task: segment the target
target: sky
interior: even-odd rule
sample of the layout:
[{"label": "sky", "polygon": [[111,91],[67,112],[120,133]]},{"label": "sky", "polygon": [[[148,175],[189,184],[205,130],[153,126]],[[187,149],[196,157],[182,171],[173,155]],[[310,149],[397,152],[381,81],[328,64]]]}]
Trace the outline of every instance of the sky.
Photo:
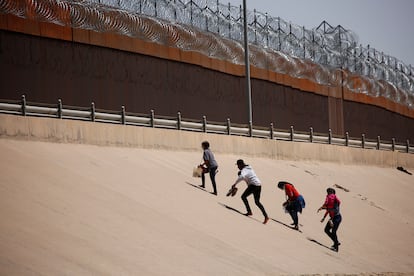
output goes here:
[{"label": "sky", "polygon": [[[288,22],[310,29],[317,27],[324,20],[334,27],[339,25],[356,33],[359,39],[359,44],[365,47],[369,46],[385,54],[390,55],[400,60],[405,64],[414,66],[414,0],[304,0],[246,0],[247,9],[251,10],[255,9],[263,13],[267,12],[270,16],[279,17]],[[243,0],[220,0],[221,3],[225,4],[229,3],[234,6],[238,6],[243,5]]]}]

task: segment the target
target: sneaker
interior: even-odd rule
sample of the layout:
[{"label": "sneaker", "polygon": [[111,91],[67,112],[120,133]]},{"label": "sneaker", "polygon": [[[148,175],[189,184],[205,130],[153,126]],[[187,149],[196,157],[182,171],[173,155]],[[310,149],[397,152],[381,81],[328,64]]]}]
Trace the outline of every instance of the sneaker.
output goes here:
[{"label": "sneaker", "polygon": [[252,212],[248,212],[243,215],[247,216],[252,216]]},{"label": "sneaker", "polygon": [[267,217],[265,217],[263,224],[266,224],[269,220],[269,218]]},{"label": "sneaker", "polygon": [[227,196],[231,196],[229,195],[234,196],[236,194],[237,190],[237,188],[235,187],[231,187],[226,195]]},{"label": "sneaker", "polygon": [[331,248],[333,251],[338,252],[339,251],[339,247],[340,243],[336,244],[334,244]]},{"label": "sneaker", "polygon": [[204,188],[205,188],[205,185],[199,185],[199,187]]},{"label": "sneaker", "polygon": [[217,192],[212,192],[210,193],[217,196]]},{"label": "sneaker", "polygon": [[299,226],[296,224],[295,223],[294,228],[295,230],[299,230]]}]

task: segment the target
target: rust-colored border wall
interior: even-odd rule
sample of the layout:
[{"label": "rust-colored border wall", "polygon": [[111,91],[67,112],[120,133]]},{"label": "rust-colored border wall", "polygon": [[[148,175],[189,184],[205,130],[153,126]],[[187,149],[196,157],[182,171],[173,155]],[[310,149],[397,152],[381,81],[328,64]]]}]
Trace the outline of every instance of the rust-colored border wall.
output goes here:
[{"label": "rust-colored border wall", "polygon": [[[65,105],[83,106],[88,107],[93,100],[97,108],[112,110],[120,110],[123,104],[128,112],[147,113],[154,108],[156,114],[174,116],[180,111],[183,117],[199,119],[206,115],[208,120],[225,122],[228,117],[235,123],[246,123],[248,115],[247,110],[247,98],[244,87],[244,78],[185,63],[101,47],[9,32],[1,31],[0,36],[0,68],[2,72],[0,79],[1,98],[10,99],[19,99],[22,94],[26,95],[28,101],[54,103],[60,98]],[[327,103],[326,97],[261,80],[252,80],[252,86],[254,113],[254,124],[266,126],[273,122],[277,128],[288,128],[293,125],[298,129],[307,129],[312,126],[319,131],[326,132],[328,128]]]},{"label": "rust-colored border wall", "polygon": [[[197,118],[206,115],[208,120],[223,121],[228,118],[237,123],[247,123],[247,104],[244,89],[244,67],[207,57],[196,52],[187,52],[153,43],[114,34],[103,34],[85,30],[81,30],[19,18],[11,15],[0,15],[0,27],[6,31],[1,31],[2,63],[1,98],[16,98],[25,93],[30,101],[54,103],[60,98],[68,105],[88,106],[93,100],[98,108],[119,110],[121,105],[126,105],[127,111],[143,113],[155,108],[156,114],[175,116],[177,111],[181,111],[184,117]],[[374,135],[380,135],[386,139],[396,138],[401,141],[414,138],[413,129],[407,126],[413,125],[412,111],[385,99],[356,94],[340,88],[322,86],[307,80],[293,78],[289,76],[252,67],[253,124],[266,126],[273,122],[277,128],[288,128],[293,124],[297,130],[308,130],[311,125],[315,131],[326,132],[329,127],[337,134],[343,135],[344,131],[349,131],[352,136],[359,136],[361,132]],[[347,113],[354,110],[361,111],[357,102],[364,103],[362,112],[373,114],[379,110],[382,115],[376,118],[382,124],[375,128],[372,122],[358,122]],[[395,120],[408,127],[394,131]],[[400,115],[384,109],[399,111]],[[383,108],[377,108],[371,104],[375,104]],[[18,33],[30,34],[34,36],[23,35]],[[354,102],[356,107],[352,108]]]},{"label": "rust-colored border wall", "polygon": [[[244,67],[221,60],[208,57],[196,51],[186,51],[138,39],[111,33],[99,33],[89,30],[77,29],[29,19],[23,19],[10,14],[0,15],[0,29],[20,32],[33,35],[66,40],[127,51],[197,65],[210,69],[237,76],[244,76]],[[257,79],[265,80],[279,84],[289,86],[304,91],[337,98],[344,98],[348,100],[375,105],[414,119],[414,110],[381,97],[374,97],[359,93],[355,93],[346,89],[342,91],[341,87],[329,87],[315,83],[309,80],[294,78],[288,75],[269,71],[252,66],[251,71],[251,77]],[[361,78],[355,77],[353,86],[357,87],[364,82]]]}]

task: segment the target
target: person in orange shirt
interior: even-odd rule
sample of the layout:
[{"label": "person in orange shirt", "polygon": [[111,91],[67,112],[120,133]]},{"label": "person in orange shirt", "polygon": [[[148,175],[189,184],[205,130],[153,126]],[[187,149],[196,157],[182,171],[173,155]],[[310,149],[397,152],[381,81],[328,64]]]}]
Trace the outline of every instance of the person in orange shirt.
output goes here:
[{"label": "person in orange shirt", "polygon": [[305,207],[305,203],[304,199],[292,184],[289,183],[284,181],[280,181],[278,184],[278,188],[285,191],[286,196],[286,200],[283,204],[283,205],[285,209],[290,215],[293,221],[292,225],[294,225],[294,229],[299,230],[298,213],[298,212],[301,213],[303,208]]}]

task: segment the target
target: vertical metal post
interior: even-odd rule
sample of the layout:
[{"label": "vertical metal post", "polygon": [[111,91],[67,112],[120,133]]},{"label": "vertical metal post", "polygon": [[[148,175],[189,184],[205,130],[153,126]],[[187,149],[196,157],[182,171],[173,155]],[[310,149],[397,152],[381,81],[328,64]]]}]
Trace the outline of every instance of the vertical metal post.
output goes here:
[{"label": "vertical metal post", "polygon": [[205,19],[206,29],[207,33],[209,31],[208,24],[208,18],[206,14]]},{"label": "vertical metal post", "polygon": [[151,110],[150,113],[150,126],[154,128],[155,126],[155,114],[154,110]]},{"label": "vertical metal post", "polygon": [[177,115],[177,129],[180,130],[181,130],[181,112],[178,112]]},{"label": "vertical metal post", "polygon": [[272,139],[273,141],[274,137],[274,127],[273,123],[270,123],[270,139]]},{"label": "vertical metal post", "polygon": [[203,116],[203,124],[202,122],[203,126],[202,124],[203,130],[203,132],[206,132],[207,130],[207,125],[206,127],[207,123],[206,116]]},{"label": "vertical metal post", "polygon": [[364,148],[365,148],[365,134],[362,134],[361,141],[361,147]]},{"label": "vertical metal post", "polygon": [[230,118],[227,118],[227,134],[230,135],[231,135],[231,123]]},{"label": "vertical metal post", "polygon": [[228,26],[229,35],[228,35],[231,40],[231,27],[232,23],[231,18],[231,6],[229,1],[228,6],[228,14],[229,12],[228,23],[229,23]]},{"label": "vertical metal post", "polygon": [[377,142],[376,149],[379,150],[380,148],[380,136],[377,136]]},{"label": "vertical metal post", "polygon": [[279,16],[278,18],[278,49],[280,52],[281,48],[281,40],[280,33],[281,35],[280,20],[281,20]]},{"label": "vertical metal post", "polygon": [[346,132],[345,137],[345,146],[349,146],[349,134],[350,133]]},{"label": "vertical metal post", "polygon": [[190,3],[190,18],[191,26],[193,26],[193,1],[191,0]]},{"label": "vertical metal post", "polygon": [[249,137],[252,137],[253,135],[253,128],[252,123],[253,122],[249,121],[249,126],[248,124],[249,130]]},{"label": "vertical metal post", "polygon": [[303,41],[303,59],[307,58],[306,57],[306,41],[305,32],[305,28],[303,25],[302,29]]},{"label": "vertical metal post", "polygon": [[126,117],[125,110],[125,106],[121,106],[121,122],[124,126],[126,123]]},{"label": "vertical metal post", "polygon": [[62,104],[62,100],[60,99],[58,99],[58,104],[57,117],[61,119],[62,119],[63,115],[62,108],[63,110]]},{"label": "vertical metal post", "polygon": [[217,7],[216,11],[217,21],[216,23],[217,27],[217,32],[218,34],[220,33],[220,29],[219,25],[220,27],[219,18],[220,11],[219,8],[219,0],[217,0],[216,3],[216,7]]},{"label": "vertical metal post", "polygon": [[254,41],[254,42],[257,46],[257,22],[256,9],[253,10],[254,16],[254,38],[255,36]]},{"label": "vertical metal post", "polygon": [[408,139],[407,138],[406,145],[406,153],[409,153],[410,145],[410,143]]},{"label": "vertical metal post", "polygon": [[25,95],[22,95],[21,108],[21,112],[23,116],[26,116],[26,99]]},{"label": "vertical metal post", "polygon": [[290,128],[290,141],[294,141],[294,128],[292,125]]},{"label": "vertical metal post", "polygon": [[244,28],[244,39],[245,65],[246,83],[246,87],[248,102],[248,121],[250,125],[253,122],[252,113],[251,85],[250,78],[250,70],[249,51],[248,44],[247,19],[247,15],[246,0],[243,0],[243,8]]},{"label": "vertical metal post", "polygon": [[314,134],[313,127],[310,127],[310,132],[309,137],[311,144],[313,141],[313,136]]},{"label": "vertical metal post", "polygon": [[328,143],[331,144],[332,144],[332,131],[330,128],[328,131]]},{"label": "vertical metal post", "polygon": [[91,117],[91,121],[94,122],[95,122],[95,105],[93,101],[91,104],[91,115],[90,115]]},{"label": "vertical metal post", "polygon": [[395,142],[396,142],[395,138],[392,138],[392,151],[395,151]]},{"label": "vertical metal post", "polygon": [[268,18],[268,13],[265,13],[265,18],[266,34],[266,47],[269,47],[269,33]]},{"label": "vertical metal post", "polygon": [[[177,8],[176,4],[176,0],[174,0],[174,20],[177,21],[177,15],[176,6]],[[207,30],[208,32],[208,27]]]}]

